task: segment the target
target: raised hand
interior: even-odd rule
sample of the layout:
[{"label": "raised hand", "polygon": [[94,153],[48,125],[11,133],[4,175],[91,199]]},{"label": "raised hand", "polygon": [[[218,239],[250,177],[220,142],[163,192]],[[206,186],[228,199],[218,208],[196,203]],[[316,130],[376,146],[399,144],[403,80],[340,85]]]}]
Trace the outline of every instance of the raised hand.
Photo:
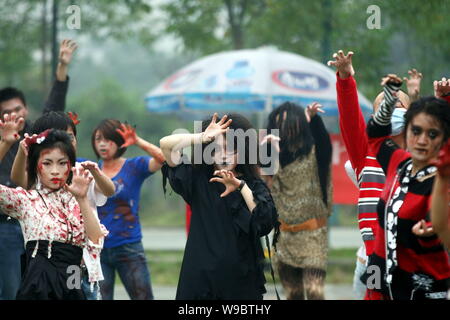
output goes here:
[{"label": "raised hand", "polygon": [[450,177],[450,138],[445,145],[442,148],[439,153],[438,159],[436,160],[431,161],[431,164],[435,165],[437,167],[439,175],[445,178],[449,179]]},{"label": "raised hand", "polygon": [[281,139],[281,138],[272,134],[268,134],[270,135],[267,135],[261,140],[260,145],[262,145],[266,143],[270,143],[274,146],[275,150],[279,153],[280,151],[279,142]]},{"label": "raised hand", "polygon": [[74,197],[78,199],[86,197],[88,191],[89,185],[93,178],[88,171],[83,168],[77,168],[73,167],[72,170],[73,173],[71,185],[65,184],[65,189],[71,193]]},{"label": "raised hand", "polygon": [[85,170],[87,170],[92,173],[99,172],[100,170],[97,163],[96,163],[92,161],[85,161],[80,164]]},{"label": "raised hand", "polygon": [[1,140],[8,143],[12,144],[19,140],[20,138],[19,131],[25,120],[21,117],[18,118],[16,114],[12,113],[11,115],[7,114],[4,115],[4,120],[0,120],[0,124]]},{"label": "raised hand", "polygon": [[75,41],[70,40],[68,39],[64,39],[61,44],[60,46],[59,55],[59,62],[64,65],[69,65],[72,59],[73,52],[78,48],[78,46]]},{"label": "raised hand", "polygon": [[214,176],[218,176],[219,177],[214,177],[209,180],[209,182],[219,182],[225,185],[225,190],[220,196],[220,197],[224,197],[236,190],[239,186],[241,182],[241,181],[234,176],[233,172],[226,170],[217,170],[214,172]]},{"label": "raised hand", "polygon": [[74,112],[70,112],[70,111],[67,113],[69,117],[75,125],[77,125],[81,122],[80,121],[78,118],[78,114]]},{"label": "raised hand", "polygon": [[225,133],[227,129],[232,122],[232,118],[227,121],[226,122],[227,116],[225,114],[219,122],[217,122],[218,115],[215,112],[210,123],[206,129],[203,133],[202,139],[202,143],[207,143],[212,141],[218,136]]},{"label": "raised hand", "polygon": [[125,142],[124,143],[120,148],[128,147],[129,146],[137,143],[138,138],[136,133],[136,129],[129,125],[130,124],[125,124],[121,123],[121,128],[116,129],[116,131],[121,135]]},{"label": "raised hand", "polygon": [[435,233],[433,229],[433,227],[427,227],[427,225],[426,221],[422,219],[414,225],[412,229],[412,233],[420,237],[428,237],[434,235]]},{"label": "raised hand", "polygon": [[403,80],[406,84],[408,93],[409,96],[414,100],[418,99],[420,92],[420,87],[423,76],[421,72],[420,74],[416,69],[408,70],[409,78],[404,77]]},{"label": "raised hand", "polygon": [[313,117],[319,112],[321,113],[325,113],[325,112],[322,108],[322,107],[323,106],[316,102],[315,102],[310,105],[309,104],[305,110],[305,115],[307,119],[308,122],[310,122]]},{"label": "raised hand", "polygon": [[440,81],[435,80],[433,83],[434,90],[434,94],[436,98],[441,98],[448,94],[450,94],[450,79],[446,79],[444,76]]},{"label": "raised hand", "polygon": [[340,50],[338,52],[333,54],[333,58],[336,60],[332,60],[328,61],[327,65],[330,66],[335,66],[337,70],[339,73],[339,77],[343,79],[347,78],[350,76],[354,76],[355,72],[353,67],[352,64],[352,57],[354,53],[350,50],[347,55],[344,55],[344,51]]},{"label": "raised hand", "polygon": [[389,74],[382,78],[380,85],[381,83],[381,86],[384,86],[389,83],[392,83],[400,86],[403,82],[401,78],[394,74]]}]

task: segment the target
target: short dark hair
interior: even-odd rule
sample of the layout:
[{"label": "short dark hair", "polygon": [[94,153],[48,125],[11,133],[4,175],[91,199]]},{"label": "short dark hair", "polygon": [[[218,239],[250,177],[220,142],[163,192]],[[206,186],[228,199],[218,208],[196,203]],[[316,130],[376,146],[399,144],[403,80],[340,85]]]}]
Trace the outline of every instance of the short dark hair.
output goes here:
[{"label": "short dark hair", "polygon": [[420,113],[424,113],[433,117],[441,126],[444,133],[444,143],[450,136],[450,106],[445,100],[437,98],[432,96],[421,98],[412,103],[407,111],[404,116],[405,120],[405,127],[404,134],[406,139],[406,134],[408,126],[415,117]]},{"label": "short dark hair", "polygon": [[101,158],[95,147],[95,135],[99,130],[105,138],[114,142],[118,147],[116,154],[115,153],[114,158],[118,158],[124,154],[127,149],[126,147],[122,148],[121,147],[125,142],[123,138],[115,129],[119,129],[122,123],[118,120],[114,119],[103,119],[100,123],[93,131],[91,138],[91,142],[94,152],[98,158]]},{"label": "short dark hair", "polygon": [[16,88],[12,87],[6,87],[1,89],[0,90],[0,112],[2,111],[1,108],[1,104],[6,101],[17,98],[21,100],[25,107],[26,105],[26,100],[24,95],[23,92]]},{"label": "short dark hair", "polygon": [[49,111],[44,114],[34,122],[31,130],[31,134],[38,134],[48,129],[54,129],[66,131],[70,127],[73,131],[75,136],[77,135],[76,126],[72,120],[65,112],[59,111]]},{"label": "short dark hair", "polygon": [[[72,144],[69,135],[65,131],[59,130],[51,129],[47,137],[40,144],[36,143],[32,144],[29,148],[28,155],[28,166],[27,170],[28,176],[28,189],[30,189],[36,184],[37,178],[37,172],[38,162],[41,152],[46,149],[52,149],[57,148],[59,149],[68,156],[71,167],[75,166],[76,159],[76,155],[75,150]],[[72,172],[70,172],[69,177],[66,183],[70,184],[72,179]]]}]

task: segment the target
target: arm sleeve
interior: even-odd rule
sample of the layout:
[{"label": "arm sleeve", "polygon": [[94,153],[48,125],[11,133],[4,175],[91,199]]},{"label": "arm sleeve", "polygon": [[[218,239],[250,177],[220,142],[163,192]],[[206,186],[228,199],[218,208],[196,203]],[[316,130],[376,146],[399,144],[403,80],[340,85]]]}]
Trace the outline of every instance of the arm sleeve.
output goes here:
[{"label": "arm sleeve", "polygon": [[238,225],[244,232],[253,234],[258,237],[264,236],[270,233],[273,228],[278,224],[278,216],[275,205],[269,190],[263,181],[259,179],[257,179],[247,184],[252,191],[256,205],[252,212],[250,213],[244,199],[238,190],[227,196],[230,200],[231,204],[231,208],[234,213],[233,219],[236,225]]},{"label": "arm sleeve", "polygon": [[27,192],[22,188],[9,188],[0,184],[0,209],[7,215],[18,220],[22,219],[24,214],[26,210],[26,204],[30,202],[27,196]]},{"label": "arm sleeve", "polygon": [[177,194],[181,195],[186,202],[191,206],[192,192],[192,186],[193,168],[191,164],[183,163],[175,167],[171,167],[165,162],[161,169],[163,177],[163,186],[164,194],[166,191],[166,184],[168,179],[171,187]]},{"label": "arm sleeve", "polygon": [[145,179],[152,175],[154,172],[149,171],[149,163],[152,158],[153,157],[147,156],[141,156],[133,158],[133,164],[137,171],[137,175],[143,179]]},{"label": "arm sleeve", "polygon": [[67,81],[61,81],[55,80],[52,87],[44,108],[43,113],[54,111],[65,111],[66,97],[68,89],[69,83],[69,76],[67,76]]},{"label": "arm sleeve", "polygon": [[313,136],[315,142],[317,165],[318,163],[318,171],[319,179],[321,187],[323,201],[327,206],[328,200],[327,191],[330,172],[331,159],[332,155],[332,147],[330,138],[328,133],[320,116],[316,115],[312,119],[310,123],[311,132]]},{"label": "arm sleeve", "polygon": [[366,125],[363,114],[360,108],[357,90],[357,85],[355,79],[351,76],[345,79],[340,78],[337,72],[337,80],[336,84],[337,96],[337,101],[339,113],[339,123],[341,134],[345,144],[352,167],[355,168],[357,175],[362,171],[368,147],[368,139],[366,131]]}]

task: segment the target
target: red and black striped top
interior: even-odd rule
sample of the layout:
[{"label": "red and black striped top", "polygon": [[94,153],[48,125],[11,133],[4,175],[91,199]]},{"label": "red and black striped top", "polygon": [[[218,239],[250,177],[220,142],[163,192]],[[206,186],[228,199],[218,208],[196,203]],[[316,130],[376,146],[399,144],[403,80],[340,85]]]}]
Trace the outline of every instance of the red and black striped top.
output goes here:
[{"label": "red and black striped top", "polygon": [[[418,298],[431,299],[445,298],[447,289],[447,281],[450,277],[449,255],[436,235],[429,237],[418,237],[412,233],[413,226],[422,219],[430,221],[431,194],[434,178],[434,173],[419,179],[411,179],[403,204],[398,212],[397,237],[397,254],[398,266],[393,274],[393,282],[391,288],[394,299],[409,299],[413,297]],[[370,119],[367,129],[371,148],[376,152],[377,158],[386,175],[386,182],[377,207],[378,220],[374,250],[373,254],[369,257],[369,265],[378,267],[383,277],[380,288],[373,288],[387,295],[389,291],[384,281],[386,252],[385,221],[385,207],[388,200],[389,192],[394,184],[399,185],[399,180],[395,179],[400,168],[411,158],[409,152],[399,148],[388,136],[391,130],[390,126],[380,126]],[[366,278],[371,275],[367,274]]]}]

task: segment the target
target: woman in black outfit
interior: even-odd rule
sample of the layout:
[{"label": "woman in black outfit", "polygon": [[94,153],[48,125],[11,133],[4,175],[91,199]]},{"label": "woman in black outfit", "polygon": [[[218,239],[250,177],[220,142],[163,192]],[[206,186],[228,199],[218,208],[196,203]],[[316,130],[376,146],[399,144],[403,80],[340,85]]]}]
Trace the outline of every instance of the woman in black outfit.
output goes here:
[{"label": "woman in black outfit", "polygon": [[[168,177],[172,189],[181,196],[192,207],[192,218],[179,280],[176,299],[262,299],[265,292],[263,266],[264,255],[259,238],[268,234],[277,222],[277,213],[270,193],[264,182],[260,179],[258,165],[250,161],[254,155],[249,150],[257,151],[257,141],[254,149],[250,148],[251,139],[242,136],[234,137],[232,142],[226,128],[243,130],[251,135],[251,124],[243,116],[236,114],[226,115],[217,123],[217,113],[209,120],[203,122],[202,133],[194,134],[177,134],[165,137],[159,143],[167,161],[162,168],[165,183]],[[194,166],[189,162],[186,156],[181,156],[180,149],[193,144],[195,151],[201,151],[202,159],[194,156]]]}]

